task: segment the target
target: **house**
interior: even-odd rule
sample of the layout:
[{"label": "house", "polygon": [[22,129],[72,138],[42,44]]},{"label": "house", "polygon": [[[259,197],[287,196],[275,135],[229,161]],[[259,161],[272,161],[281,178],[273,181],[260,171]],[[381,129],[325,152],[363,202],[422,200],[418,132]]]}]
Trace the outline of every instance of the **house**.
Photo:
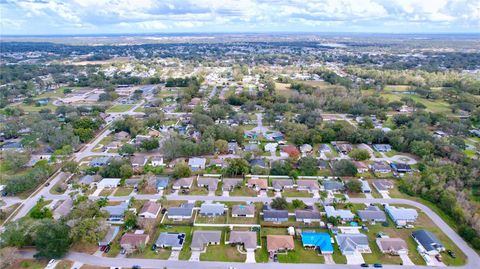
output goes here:
[{"label": "house", "polygon": [[146,164],[147,160],[145,157],[146,156],[140,156],[136,155],[138,156],[133,156],[131,159],[131,163],[133,168],[143,167]]},{"label": "house", "polygon": [[253,159],[249,161],[250,166],[252,167],[257,166],[261,168],[266,168],[266,163],[264,159],[262,158],[256,158],[258,159]]},{"label": "house", "polygon": [[357,212],[360,219],[365,222],[375,223],[376,222],[385,222],[387,221],[386,216],[386,214],[376,206],[368,206],[366,209],[360,210]]},{"label": "house", "polygon": [[213,166],[217,167],[222,168],[225,166],[225,162],[224,159],[211,159],[209,163],[209,166]]},{"label": "house", "polygon": [[248,187],[256,190],[257,191],[264,190],[265,192],[268,188],[268,183],[267,179],[251,178],[249,180],[248,178],[247,185]]},{"label": "house", "polygon": [[320,187],[317,181],[318,180],[297,180],[297,190],[302,191],[308,191],[309,193],[318,192],[320,189]]},{"label": "house", "polygon": [[23,144],[22,146],[21,142],[17,142],[11,141],[12,142],[7,142],[3,144],[0,147],[2,152],[3,151],[16,151],[18,152],[23,151]]},{"label": "house", "polygon": [[149,235],[147,234],[131,233],[127,233],[122,236],[122,237],[120,241],[120,246],[129,253],[133,252],[136,249],[143,245],[145,247],[149,240]]},{"label": "house", "polygon": [[403,163],[393,163],[393,161],[390,165],[390,166],[395,172],[400,173],[410,173],[412,170],[410,166],[410,165]]},{"label": "house", "polygon": [[95,183],[95,176],[91,175],[86,175],[82,176],[79,180],[78,183],[79,184],[87,186],[91,185],[94,181]]},{"label": "house", "polygon": [[336,192],[338,192],[344,190],[344,186],[343,182],[339,181],[327,180],[329,181],[324,181],[323,180],[322,185],[325,191]]},{"label": "house", "polygon": [[398,207],[386,205],[385,208],[386,213],[390,216],[397,226],[404,226],[408,224],[408,223],[415,222],[418,216],[418,214],[416,210],[412,208],[408,208]]},{"label": "house", "polygon": [[364,180],[360,180],[361,184],[362,184],[361,189],[363,193],[371,193],[372,191],[369,185],[368,181]]},{"label": "house", "polygon": [[69,198],[65,200],[53,211],[53,217],[54,219],[58,219],[67,215],[68,215],[73,208],[73,200]]},{"label": "house", "polygon": [[142,207],[138,216],[142,218],[148,218],[153,219],[157,218],[161,208],[161,205],[153,201],[147,201]]},{"label": "house", "polygon": [[212,231],[196,230],[195,232],[194,230],[191,246],[191,250],[194,251],[203,251],[207,245],[216,245],[220,244],[221,236],[222,232],[220,231]]},{"label": "house", "polygon": [[193,212],[194,204],[190,203],[185,203],[187,204],[183,204],[178,207],[171,207],[168,209],[167,218],[172,219],[175,221],[180,221],[184,220],[189,219],[192,217]]},{"label": "house", "polygon": [[323,254],[333,254],[333,246],[332,244],[330,235],[328,233],[306,232],[302,232],[301,235],[302,244],[304,248],[312,248],[317,250]]},{"label": "house", "polygon": [[376,173],[387,173],[391,172],[390,166],[384,162],[374,162],[369,166],[372,171]]},{"label": "house", "polygon": [[263,212],[263,217],[264,221],[279,223],[288,221],[288,211],[286,210],[265,209],[264,209]]},{"label": "house", "polygon": [[213,217],[220,216],[224,215],[225,211],[225,205],[223,204],[209,204],[203,203],[200,208],[200,215],[209,217]]},{"label": "house", "polygon": [[373,147],[376,151],[381,152],[388,152],[392,150],[392,149],[391,145],[387,144],[373,144]]},{"label": "house", "polygon": [[236,142],[228,142],[227,146],[228,154],[236,154],[238,150],[238,143]]},{"label": "house", "polygon": [[264,134],[265,139],[269,141],[279,141],[284,140],[284,136],[281,132],[277,131],[273,132],[268,132]]},{"label": "house", "polygon": [[128,209],[128,203],[126,202],[120,203],[122,204],[111,206],[106,206],[100,209],[104,211],[108,213],[107,221],[111,223],[123,223],[125,213]]},{"label": "house", "polygon": [[186,189],[190,189],[193,183],[194,178],[193,177],[189,177],[187,178],[180,178],[174,181],[173,184],[172,188],[175,190]]},{"label": "house", "polygon": [[232,217],[244,217],[251,218],[255,217],[255,206],[252,204],[248,204],[250,205],[233,205],[231,215],[232,213]]},{"label": "house", "polygon": [[110,162],[111,158],[109,157],[98,157],[93,159],[89,162],[89,166],[94,167],[100,167],[105,166]]},{"label": "house", "polygon": [[376,238],[376,243],[382,253],[393,255],[404,255],[408,254],[408,248],[407,244],[403,239],[399,238]]},{"label": "house", "polygon": [[109,226],[108,230],[106,234],[102,240],[98,242],[98,244],[100,247],[110,245],[113,240],[115,239],[118,234],[120,230],[120,227],[118,226]]},{"label": "house", "polygon": [[293,237],[289,235],[267,235],[267,250],[270,254],[271,255],[275,253],[293,250],[295,246]]},{"label": "house", "polygon": [[210,191],[216,191],[217,187],[218,187],[219,179],[217,178],[204,178],[202,177],[197,179],[197,186],[200,187],[205,187]]},{"label": "house", "polygon": [[304,144],[299,147],[300,151],[302,154],[304,156],[312,152],[313,148],[310,144]]},{"label": "house", "polygon": [[293,180],[289,179],[274,179],[276,180],[272,180],[272,186],[274,191],[279,192],[284,190],[285,189],[293,189],[294,185]]},{"label": "house", "polygon": [[363,173],[367,172],[369,168],[367,164],[363,162],[359,161],[352,161],[352,162],[357,169],[357,170],[359,173]]},{"label": "house", "polygon": [[353,147],[352,145],[348,143],[336,142],[332,142],[332,144],[337,152],[344,154],[348,154],[351,150],[352,152]]},{"label": "house", "polygon": [[108,151],[111,150],[115,150],[121,147],[122,145],[122,143],[117,141],[113,141],[109,143],[103,148]]},{"label": "house", "polygon": [[153,156],[151,160],[151,161],[150,165],[156,167],[161,166],[165,166],[165,165],[163,157],[159,156]]},{"label": "house", "polygon": [[101,189],[106,188],[115,188],[119,186],[120,184],[120,178],[103,178],[101,181],[97,182],[97,188]]},{"label": "house", "polygon": [[185,233],[179,233],[161,232],[154,245],[155,248],[171,248],[172,250],[179,251],[181,250],[185,241],[186,235]]},{"label": "house", "polygon": [[368,243],[368,238],[365,234],[359,233],[353,234],[336,234],[336,240],[340,250],[343,255],[351,255],[357,253],[371,253],[371,250]]},{"label": "house", "polygon": [[247,251],[254,251],[257,247],[257,233],[252,231],[231,231],[230,233],[230,237],[228,241],[228,244],[236,244],[243,245],[244,249]]},{"label": "house", "polygon": [[125,186],[130,187],[137,187],[138,185],[141,181],[141,179],[139,178],[130,178],[125,180]]},{"label": "house", "polygon": [[325,160],[317,160],[317,165],[320,170],[323,170],[328,169],[329,165],[329,162]]},{"label": "house", "polygon": [[225,178],[221,181],[223,182],[222,189],[224,191],[228,191],[228,192],[232,191],[235,187],[240,186],[242,185],[243,181],[243,179],[237,178]]},{"label": "house", "polygon": [[268,152],[275,153],[277,149],[278,145],[278,143],[268,143],[266,144],[265,144],[264,148],[265,152]]},{"label": "house", "polygon": [[260,150],[258,144],[247,144],[245,145],[244,146],[244,151],[247,152],[259,152]]},{"label": "house", "polygon": [[331,149],[329,145],[327,144],[320,144],[319,149],[320,153],[327,153],[331,152]]},{"label": "house", "polygon": [[319,222],[321,221],[321,217],[320,212],[319,212],[315,210],[295,210],[295,217],[297,222],[302,222],[308,224],[309,224],[313,222]]},{"label": "house", "polygon": [[169,177],[155,177],[154,179],[155,181],[155,185],[158,193],[159,192],[162,190],[165,190],[168,186],[170,179]]},{"label": "house", "polygon": [[352,221],[354,217],[354,215],[350,210],[342,209],[337,210],[332,206],[325,206],[324,209],[325,207],[326,216],[329,217],[338,217],[343,221]]},{"label": "house", "polygon": [[412,236],[417,243],[423,248],[428,255],[435,255],[439,254],[439,252],[445,251],[445,248],[434,234],[429,231],[423,230],[412,231]]},{"label": "house", "polygon": [[192,171],[202,170],[205,169],[206,164],[206,160],[205,158],[201,158],[193,157],[195,158],[190,158],[188,162],[188,165]]},{"label": "house", "polygon": [[394,187],[394,185],[391,181],[383,179],[378,179],[380,180],[375,180],[373,181],[373,185],[377,191],[381,192],[385,192]]}]

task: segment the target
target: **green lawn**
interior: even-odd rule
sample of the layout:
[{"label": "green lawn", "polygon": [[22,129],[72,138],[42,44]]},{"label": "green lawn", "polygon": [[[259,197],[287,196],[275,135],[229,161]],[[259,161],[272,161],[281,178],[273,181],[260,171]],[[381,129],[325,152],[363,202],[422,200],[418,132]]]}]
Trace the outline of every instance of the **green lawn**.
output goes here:
[{"label": "green lawn", "polygon": [[242,196],[255,197],[257,196],[257,192],[256,191],[252,189],[247,187],[248,186],[243,186],[239,188],[235,188],[230,192],[230,196]]},{"label": "green lawn", "polygon": [[393,94],[389,93],[387,94],[380,94],[384,97],[387,98],[390,102],[393,101],[398,101],[403,97],[409,97],[415,101],[421,103],[426,106],[426,110],[436,113],[443,113],[450,114],[452,113],[449,104],[442,100],[428,100],[416,95],[406,94]]},{"label": "green lawn", "polygon": [[338,264],[346,264],[347,262],[346,258],[340,251],[338,245],[335,240],[334,247],[334,251],[332,255],[332,257],[335,263]]},{"label": "green lawn", "polygon": [[200,254],[200,261],[211,261],[232,262],[245,262],[246,255],[242,254],[238,251],[236,246],[225,245],[224,243],[223,234],[220,245],[214,245],[208,246],[205,253]]},{"label": "green lawn", "polygon": [[262,248],[256,250],[255,253],[255,258],[257,263],[264,263],[268,262],[269,258],[269,255],[266,246],[266,238],[264,237],[265,238],[261,238],[261,242]]},{"label": "green lawn", "polygon": [[133,190],[133,188],[129,187],[118,187],[114,194],[114,196],[127,196],[131,194]]},{"label": "green lawn", "polygon": [[310,193],[305,191],[300,191],[292,189],[293,190],[285,190],[282,192],[282,196],[285,197],[312,197],[314,196]]},{"label": "green lawn", "polygon": [[207,217],[201,216],[198,214],[196,219],[195,222],[196,223],[209,224],[225,224],[227,219],[227,217],[225,216],[211,217]]},{"label": "green lawn", "polygon": [[41,260],[37,260],[29,259],[27,260],[23,260],[17,263],[16,263],[11,267],[9,268],[13,268],[32,269],[41,269],[45,268],[48,262],[49,261],[45,259]]},{"label": "green lawn", "polygon": [[291,251],[288,251],[285,255],[283,254],[279,254],[278,257],[278,261],[282,263],[325,263],[324,257],[318,254],[318,252],[314,250],[308,250],[304,249],[300,240],[295,240],[295,249]]},{"label": "green lawn", "polygon": [[109,108],[106,112],[112,112],[114,113],[125,112],[129,110],[135,106],[132,104],[117,104],[119,105],[115,105]]}]

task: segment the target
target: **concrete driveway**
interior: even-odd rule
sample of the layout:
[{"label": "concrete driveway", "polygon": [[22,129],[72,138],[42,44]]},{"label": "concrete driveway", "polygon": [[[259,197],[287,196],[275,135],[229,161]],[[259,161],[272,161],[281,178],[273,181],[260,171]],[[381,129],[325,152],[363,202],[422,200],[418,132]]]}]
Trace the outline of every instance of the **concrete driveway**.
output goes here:
[{"label": "concrete driveway", "polygon": [[225,197],[229,197],[230,196],[229,191],[223,191],[222,196]]},{"label": "concrete driveway", "polygon": [[361,254],[361,253],[356,252],[352,254],[345,255],[347,260],[347,264],[360,264],[364,263],[364,260],[362,255]]},{"label": "concrete driveway", "polygon": [[334,259],[333,261],[333,256],[330,254],[324,254],[325,264],[335,264]]},{"label": "concrete driveway", "polygon": [[403,254],[399,255],[402,261],[403,265],[414,265],[414,264],[408,256],[408,254]]},{"label": "concrete driveway", "polygon": [[246,258],[245,263],[256,263],[255,256],[255,252],[253,251],[247,251],[246,254]]},{"label": "concrete driveway", "polygon": [[196,262],[200,261],[200,256],[201,252],[199,251],[192,251],[191,257],[190,257],[189,261],[196,261]]},{"label": "concrete driveway", "polygon": [[180,251],[174,251],[176,250],[172,251],[170,256],[168,260],[177,261],[179,260],[179,257]]}]

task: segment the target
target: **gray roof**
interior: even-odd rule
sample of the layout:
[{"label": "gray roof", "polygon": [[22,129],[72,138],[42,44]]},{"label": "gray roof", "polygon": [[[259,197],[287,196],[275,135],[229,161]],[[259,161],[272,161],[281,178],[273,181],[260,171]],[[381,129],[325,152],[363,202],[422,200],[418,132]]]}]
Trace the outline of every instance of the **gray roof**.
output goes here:
[{"label": "gray roof", "polygon": [[73,200],[69,198],[65,200],[54,210],[54,215],[60,217],[66,216],[72,209],[73,207]]},{"label": "gray roof", "polygon": [[338,181],[325,181],[321,183],[324,186],[325,190],[332,190],[330,191],[342,190],[344,187],[343,183]]},{"label": "gray roof", "polygon": [[318,190],[320,189],[317,180],[297,180],[297,186],[305,188],[311,190]]},{"label": "gray roof", "polygon": [[206,163],[206,159],[204,158],[200,158],[194,157],[189,159],[188,164],[189,166],[198,167],[204,167]]},{"label": "gray roof", "polygon": [[94,182],[95,178],[95,176],[91,175],[86,175],[82,177],[81,177],[78,183],[80,184],[89,185]]},{"label": "gray roof", "polygon": [[168,217],[182,216],[183,217],[192,216],[194,204],[184,204],[179,207],[170,207],[168,210]]},{"label": "gray roof", "polygon": [[418,216],[418,214],[416,210],[412,208],[407,208],[391,206],[388,205],[384,207],[386,211],[389,215],[394,221],[401,220],[406,220],[415,221]]},{"label": "gray roof", "polygon": [[215,191],[217,188],[219,181],[219,179],[215,178],[199,178],[197,181],[197,185],[200,186],[207,186],[209,191]]},{"label": "gray roof", "polygon": [[99,240],[99,245],[102,246],[110,244],[115,238],[117,235],[120,229],[120,227],[118,226],[110,226],[104,238],[100,241]]},{"label": "gray roof", "polygon": [[173,184],[174,187],[187,187],[191,186],[193,182],[193,178],[191,177],[187,178],[180,178],[174,181]]},{"label": "gray roof", "polygon": [[441,249],[444,248],[444,247],[435,235],[429,231],[423,230],[419,230],[412,232],[412,236],[428,251]]},{"label": "gray roof", "polygon": [[288,218],[288,211],[286,210],[275,210],[271,209],[273,210],[264,210],[263,212],[264,216],[263,214],[264,219],[277,218]]},{"label": "gray roof", "polygon": [[224,178],[223,181],[222,190],[229,190],[234,187],[241,184],[243,181],[243,179],[237,178]]},{"label": "gray roof", "polygon": [[388,190],[393,187],[393,183],[391,181],[383,179],[378,179],[380,180],[374,180],[373,183],[374,187],[378,190],[380,191],[384,191]]},{"label": "gray roof", "polygon": [[296,218],[299,219],[318,219],[318,221],[321,217],[320,212],[313,210],[296,210],[295,213]]},{"label": "gray roof", "polygon": [[353,213],[349,210],[343,209],[336,209],[332,206],[324,206],[327,217],[334,216],[332,217],[337,217],[337,216],[344,220],[347,219],[353,219],[354,217]]},{"label": "gray roof", "polygon": [[215,242],[219,243],[221,239],[221,231],[210,231],[196,230],[195,232],[194,230],[191,246],[191,248],[199,249],[203,249],[204,248],[206,244]]},{"label": "gray roof", "polygon": [[162,232],[159,236],[155,243],[157,247],[163,246],[164,247],[181,248],[183,245],[185,238],[185,233],[174,233]]},{"label": "gray roof", "polygon": [[250,215],[255,214],[255,206],[253,205],[233,205],[232,208],[232,214],[239,215]]},{"label": "gray roof", "polygon": [[272,180],[272,187],[275,189],[283,189],[285,187],[289,186],[293,186],[293,180],[289,179],[281,179],[277,180]]},{"label": "gray roof", "polygon": [[220,215],[224,214],[225,210],[225,206],[222,204],[209,204],[203,203],[200,208],[200,214],[209,215]]},{"label": "gray roof", "polygon": [[371,221],[371,220],[378,221],[386,221],[386,214],[376,206],[370,206],[363,210],[358,210],[358,214],[359,216],[362,220]]},{"label": "gray roof", "polygon": [[110,206],[106,206],[100,209],[107,212],[108,212],[110,216],[122,216],[124,215],[126,210],[128,210],[128,204],[124,202],[119,205]]},{"label": "gray roof", "polygon": [[364,234],[359,233],[357,234],[337,234],[336,238],[339,248],[340,249],[342,253],[346,251],[355,251],[359,245],[364,246],[368,246],[368,237]]},{"label": "gray roof", "polygon": [[255,248],[257,247],[257,233],[252,231],[232,231],[231,230],[230,235],[229,243],[240,243],[244,244],[244,247],[248,249]]}]

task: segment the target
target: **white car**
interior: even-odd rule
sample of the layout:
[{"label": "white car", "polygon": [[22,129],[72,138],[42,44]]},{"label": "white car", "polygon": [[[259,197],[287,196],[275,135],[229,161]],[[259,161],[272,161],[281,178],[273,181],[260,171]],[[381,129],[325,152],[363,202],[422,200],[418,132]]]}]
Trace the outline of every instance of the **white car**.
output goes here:
[{"label": "white car", "polygon": [[46,267],[49,268],[53,267],[53,266],[56,262],[56,260],[55,259],[51,259],[48,263]]}]

